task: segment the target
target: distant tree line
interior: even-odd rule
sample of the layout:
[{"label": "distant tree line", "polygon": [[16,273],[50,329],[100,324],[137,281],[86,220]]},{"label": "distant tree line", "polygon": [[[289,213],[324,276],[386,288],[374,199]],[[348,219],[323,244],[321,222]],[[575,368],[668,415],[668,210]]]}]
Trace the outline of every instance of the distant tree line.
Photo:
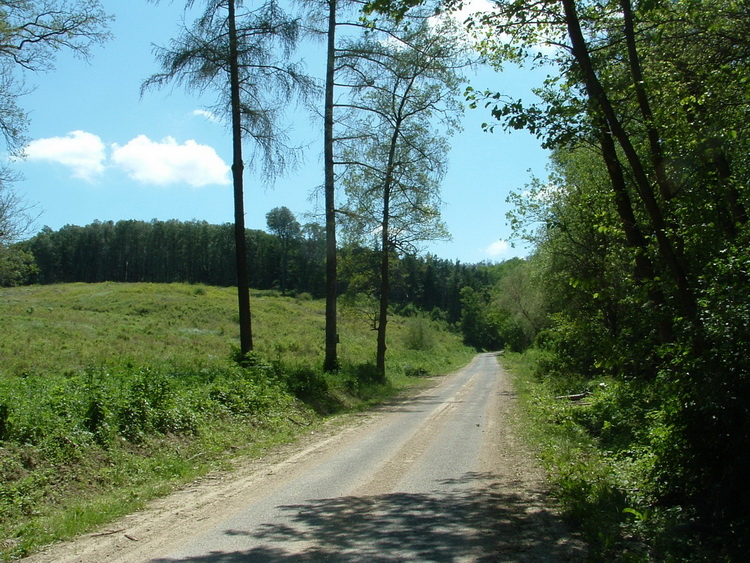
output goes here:
[{"label": "distant tree line", "polygon": [[[67,225],[56,231],[45,226],[36,236],[18,245],[34,255],[38,271],[28,281],[42,284],[80,282],[95,283],[104,281],[169,283],[178,282],[227,286],[236,285],[236,265],[234,257],[234,227],[232,223],[217,225],[201,221],[153,221],[124,220],[115,222],[95,222],[85,226]],[[318,296],[322,290],[316,279],[323,275],[317,271],[323,257],[319,251],[325,240],[313,225],[304,229],[294,241],[293,261],[289,265],[289,281],[295,292],[307,292]],[[282,244],[278,236],[259,230],[246,230],[247,252],[252,261],[251,286],[258,289],[277,289],[282,278],[281,265]]]},{"label": "distant tree line", "polygon": [[[33,237],[16,245],[17,249],[33,255],[36,267],[24,282],[44,284],[81,282],[94,283],[107,281],[169,283],[177,282],[227,286],[236,284],[233,224],[210,224],[204,221],[158,221],[123,220],[95,222],[85,226],[67,225],[56,231],[46,227]],[[278,208],[268,213],[270,233],[260,230],[246,230],[251,288],[263,290],[276,290],[291,294],[307,293],[317,299],[325,296],[325,261],[326,243],[324,227],[315,223],[300,226],[286,208]],[[462,314],[462,291],[465,287],[480,295],[498,281],[497,266],[482,264],[465,264],[428,256],[404,255],[396,258],[391,266],[390,300],[394,308],[426,312],[451,324],[460,323]],[[377,295],[375,276],[380,260],[379,250],[350,244],[340,250],[339,295]]]}]

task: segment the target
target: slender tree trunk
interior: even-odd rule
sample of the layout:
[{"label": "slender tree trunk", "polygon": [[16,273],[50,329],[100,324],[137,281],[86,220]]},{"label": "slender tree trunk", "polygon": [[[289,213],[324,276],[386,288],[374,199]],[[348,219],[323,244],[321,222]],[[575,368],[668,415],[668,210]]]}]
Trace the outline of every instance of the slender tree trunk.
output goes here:
[{"label": "slender tree trunk", "polygon": [[649,143],[651,159],[657,184],[659,188],[662,199],[666,202],[670,201],[673,195],[671,186],[666,174],[664,154],[656,127],[652,110],[646,89],[644,77],[636,44],[634,19],[632,7],[630,0],[620,0],[623,17],[623,25],[627,48],[629,65],[633,80],[633,84],[639,108],[643,117]]},{"label": "slender tree trunk", "polygon": [[328,0],[329,8],[329,13],[327,43],[327,58],[325,92],[324,135],[324,173],[326,240],[326,304],[325,349],[324,370],[329,372],[338,370],[339,365],[337,354],[338,335],[337,328],[337,255],[334,166],[333,135],[334,115],[333,117],[334,100],[335,40],[337,0]]},{"label": "slender tree trunk", "polygon": [[376,370],[382,381],[386,378],[385,360],[387,347],[386,338],[386,330],[387,326],[390,284],[389,276],[390,240],[389,228],[391,191],[393,183],[393,174],[397,144],[400,133],[400,122],[397,122],[392,135],[383,187],[383,202],[381,243],[380,288],[380,295],[379,314],[377,332]]},{"label": "slender tree trunk", "polygon": [[384,191],[381,242],[380,289],[379,318],[378,316],[377,337],[376,370],[381,380],[385,380],[385,360],[387,347],[386,340],[386,330],[388,318],[389,292],[389,256],[390,252],[389,233],[389,216],[390,194],[390,185]]},{"label": "slender tree trunk", "polygon": [[229,14],[230,70],[231,105],[233,146],[233,159],[232,170],[234,190],[235,228],[235,238],[238,296],[240,335],[240,351],[243,356],[253,350],[250,303],[249,298],[249,273],[246,246],[243,177],[244,167],[242,155],[242,136],[240,100],[239,62],[235,13],[235,0],[229,0],[228,5]]},{"label": "slender tree trunk", "polygon": [[608,97],[595,72],[581,28],[574,0],[562,0],[569,36],[573,50],[573,54],[582,71],[587,94],[605,118],[612,135],[616,138],[626,157],[634,177],[638,194],[642,201],[652,223],[660,254],[665,262],[676,287],[680,311],[688,320],[696,320],[697,306],[688,282],[688,278],[680,256],[669,237],[665,218],[655,196],[654,191],[642,162],[617,116]]}]

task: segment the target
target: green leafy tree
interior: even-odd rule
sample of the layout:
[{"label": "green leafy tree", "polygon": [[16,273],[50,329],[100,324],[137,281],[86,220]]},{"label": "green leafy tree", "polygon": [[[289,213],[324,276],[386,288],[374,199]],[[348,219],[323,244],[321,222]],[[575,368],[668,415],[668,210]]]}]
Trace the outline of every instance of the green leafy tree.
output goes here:
[{"label": "green leafy tree", "polygon": [[388,41],[377,33],[346,45],[345,49],[350,55],[344,61],[352,86],[352,100],[346,105],[353,113],[347,124],[349,133],[340,144],[337,164],[347,167],[342,179],[348,196],[347,217],[355,232],[365,237],[376,236],[380,252],[378,336],[376,368],[381,377],[385,377],[386,332],[391,282],[390,278],[392,257],[397,252],[413,253],[422,241],[446,238],[448,234],[440,219],[439,183],[444,172],[448,149],[446,141],[434,128],[441,121],[451,131],[458,126],[456,118],[461,108],[456,98],[461,81],[458,71],[468,64],[460,43],[446,22],[442,28],[435,29],[424,23],[404,31],[393,27]]},{"label": "green leafy tree", "polygon": [[[337,93],[353,87],[344,77],[353,59],[359,55],[351,49],[351,36],[374,31],[375,23],[366,21],[361,17],[362,2],[358,0],[327,0],[321,3],[315,0],[302,0],[302,4],[308,9],[313,34],[324,38],[326,49],[326,62],[324,94],[323,127],[324,152],[323,156],[324,170],[324,204],[327,248],[326,261],[326,318],[324,371],[336,371],[339,366],[337,351],[339,337],[337,327],[338,264],[336,187],[337,183],[335,146],[338,139],[337,128],[341,115],[347,108],[337,102]],[[348,133],[343,133],[344,139]]]},{"label": "green leafy tree", "polygon": [[[742,332],[746,298],[744,268],[748,237],[747,86],[750,82],[747,8],[736,1],[634,2],[630,0],[501,0],[492,2],[493,11],[473,19],[484,55],[499,67],[510,62],[556,67],[539,93],[542,102],[533,105],[496,92],[474,93],[474,105],[486,104],[504,127],[530,130],[556,152],[551,181],[538,184],[528,197],[515,198],[517,213],[536,225],[536,262],[542,273],[555,324],[540,338],[555,349],[559,360],[572,372],[592,376],[605,373],[625,381],[639,380],[640,401],[652,400],[651,427],[629,451],[649,451],[640,462],[653,468],[645,484],[655,504],[670,505],[696,515],[712,536],[723,537],[724,552],[741,554],[748,544],[746,506],[750,498],[747,456],[739,445],[750,435],[750,370],[740,356],[747,338]],[[419,2],[412,0],[372,0],[374,8],[401,13]],[[444,7],[461,3],[445,0]]]},{"label": "green leafy tree", "polygon": [[[22,78],[24,72],[36,72],[53,70],[55,53],[62,50],[72,51],[84,57],[88,56],[92,46],[103,43],[109,36],[107,29],[109,18],[102,9],[98,0],[87,0],[73,3],[62,0],[21,0],[0,3],[0,133],[4,139],[8,153],[22,156],[22,148],[26,141],[27,114],[19,102],[24,92]],[[23,282],[33,270],[28,254],[10,246],[28,232],[37,216],[33,208],[13,190],[12,184],[17,178],[6,169],[0,169],[0,278],[4,285]]]},{"label": "green leafy tree", "polygon": [[267,225],[269,230],[278,237],[281,248],[281,292],[285,295],[287,288],[287,280],[289,276],[289,264],[290,254],[294,245],[299,242],[301,235],[301,227],[294,215],[286,206],[271,209],[266,215]]}]

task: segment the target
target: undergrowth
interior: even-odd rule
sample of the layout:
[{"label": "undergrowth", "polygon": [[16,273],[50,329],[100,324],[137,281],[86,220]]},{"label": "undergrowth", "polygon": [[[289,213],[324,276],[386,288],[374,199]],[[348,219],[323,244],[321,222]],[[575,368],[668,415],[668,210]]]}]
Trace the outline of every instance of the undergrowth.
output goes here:
[{"label": "undergrowth", "polygon": [[583,535],[590,547],[591,561],[624,562],[677,561],[738,561],[722,543],[726,538],[705,537],[695,522],[694,515],[681,507],[656,502],[659,479],[654,469],[661,437],[669,435],[659,414],[656,390],[640,381],[629,382],[610,379],[591,380],[575,376],[549,375],[546,352],[534,349],[522,354],[506,354],[503,362],[511,372],[523,406],[524,424],[548,473],[553,492],[571,522]]}]

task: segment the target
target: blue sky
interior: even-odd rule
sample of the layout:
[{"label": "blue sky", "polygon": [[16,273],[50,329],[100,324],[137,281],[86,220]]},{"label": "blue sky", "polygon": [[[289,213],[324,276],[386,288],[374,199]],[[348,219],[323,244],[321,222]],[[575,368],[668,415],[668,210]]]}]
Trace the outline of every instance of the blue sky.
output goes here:
[{"label": "blue sky", "polygon": [[[17,192],[42,212],[36,224],[57,229],[67,224],[84,225],[97,220],[150,219],[204,220],[214,224],[233,221],[232,189],[230,181],[231,139],[225,124],[214,120],[203,110],[215,100],[169,88],[139,94],[142,81],[159,70],[152,52],[152,44],[164,45],[177,34],[185,3],[164,1],[157,5],[141,0],[101,0],[106,11],[116,17],[110,28],[114,38],[102,47],[94,47],[89,62],[60,52],[52,72],[26,76],[26,85],[33,90],[20,101],[31,117],[27,158],[11,165],[24,176],[16,185]],[[545,176],[546,155],[536,139],[524,132],[482,132],[481,123],[491,120],[485,109],[466,110],[463,131],[452,136],[449,168],[442,187],[443,217],[454,240],[429,244],[426,250],[446,259],[471,263],[502,260],[525,254],[524,249],[507,247],[510,231],[505,218],[507,193],[523,188],[532,174]],[[319,126],[304,110],[289,116],[294,138],[308,145],[302,165],[266,186],[252,170],[245,175],[247,228],[265,229],[265,214],[274,207],[288,206],[302,223],[314,220],[306,214],[321,214],[320,199],[313,196],[323,180]],[[540,73],[508,68],[502,74],[483,68],[470,81],[477,90],[488,88],[528,99],[530,88],[544,78]],[[321,68],[322,45],[309,45],[304,52],[309,68]]]}]

